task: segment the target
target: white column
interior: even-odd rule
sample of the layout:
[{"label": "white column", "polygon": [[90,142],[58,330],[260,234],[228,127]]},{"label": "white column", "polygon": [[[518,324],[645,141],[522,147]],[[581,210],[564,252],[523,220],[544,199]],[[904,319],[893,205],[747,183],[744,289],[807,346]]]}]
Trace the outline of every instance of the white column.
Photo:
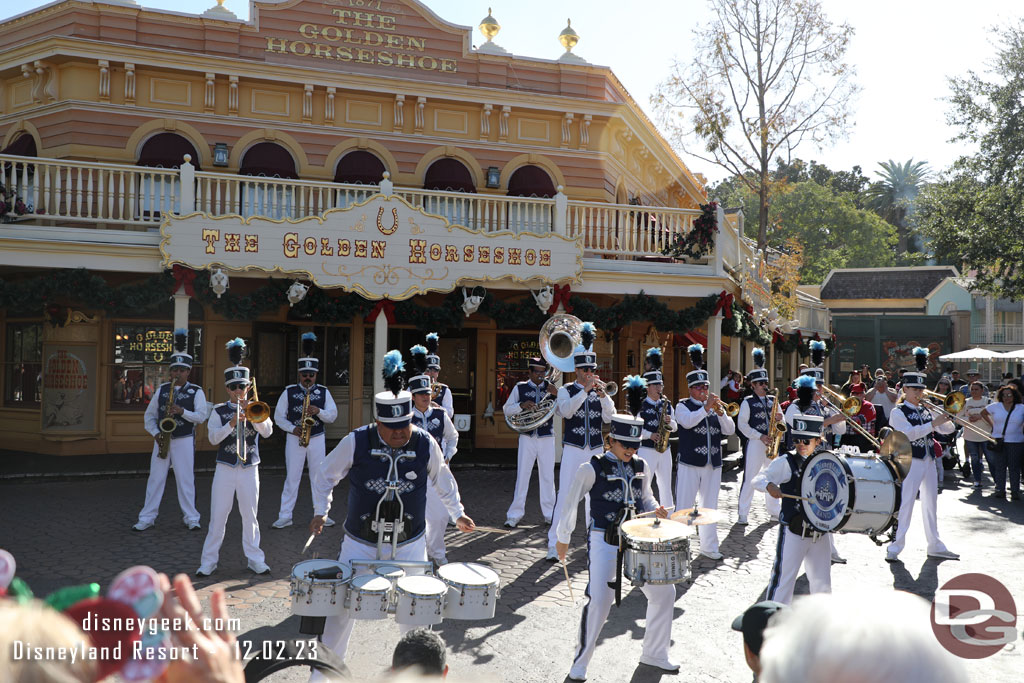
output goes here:
[{"label": "white column", "polygon": [[740,371],[741,365],[741,356],[743,352],[743,347],[741,338],[737,336],[732,336],[730,343],[731,356],[730,363],[730,369],[737,371]]},{"label": "white column", "polygon": [[187,215],[195,210],[195,167],[190,163],[191,159],[191,155],[185,154],[183,158],[184,160],[179,168],[180,180],[180,215]]},{"label": "white column", "polygon": [[[725,227],[725,214],[720,201],[717,208],[716,215],[718,229],[714,235],[715,242],[713,260],[714,273],[717,275],[725,275],[723,260],[723,251],[721,242]],[[739,257],[740,252],[737,250],[737,261],[741,260]],[[739,230],[742,226],[737,226]]]},{"label": "white column", "polygon": [[173,329],[188,329],[188,309],[190,298],[185,292],[183,285],[180,285],[176,292],[172,296],[174,303],[174,322]]},{"label": "white column", "polygon": [[374,338],[374,355],[375,361],[372,369],[374,380],[374,395],[384,391],[383,377],[380,368],[382,367],[384,355],[387,353],[388,327],[387,317],[383,311],[380,311],[375,319]]},{"label": "white column", "polygon": [[563,191],[563,187],[559,185],[556,190],[552,231],[556,234],[567,236],[568,200]]},{"label": "white column", "polygon": [[986,295],[985,322],[985,338],[987,344],[993,344],[994,334],[994,298],[990,295]]},{"label": "white column", "polygon": [[708,318],[708,346],[706,358],[709,377],[711,385],[711,391],[720,395],[721,369],[722,369],[721,356],[722,326],[722,318],[721,313]]}]

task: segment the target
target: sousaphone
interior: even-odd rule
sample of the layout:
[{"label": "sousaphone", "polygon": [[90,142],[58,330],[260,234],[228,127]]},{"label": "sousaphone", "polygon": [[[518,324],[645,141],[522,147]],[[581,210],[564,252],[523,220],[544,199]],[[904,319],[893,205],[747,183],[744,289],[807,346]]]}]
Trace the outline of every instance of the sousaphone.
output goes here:
[{"label": "sousaphone", "polygon": [[[539,334],[539,346],[542,355],[549,365],[545,379],[550,383],[558,383],[563,372],[573,372],[575,368],[573,355],[577,346],[581,344],[581,330],[583,323],[579,318],[568,314],[556,314],[546,321]],[[506,416],[506,421],[510,428],[521,433],[533,431],[549,420],[553,416],[556,406],[555,396],[548,394],[530,410],[525,410],[513,416]]]}]

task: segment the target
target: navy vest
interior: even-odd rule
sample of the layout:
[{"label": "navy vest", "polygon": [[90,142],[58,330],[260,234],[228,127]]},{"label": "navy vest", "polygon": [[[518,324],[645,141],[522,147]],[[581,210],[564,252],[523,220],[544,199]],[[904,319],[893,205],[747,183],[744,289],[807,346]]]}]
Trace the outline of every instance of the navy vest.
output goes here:
[{"label": "navy vest", "polygon": [[426,421],[422,418],[414,406],[411,416],[412,423],[428,432],[434,439],[439,446],[442,446],[444,437],[444,417],[447,413],[443,408],[437,407],[431,407],[424,414]]},{"label": "navy vest", "polygon": [[628,464],[607,453],[600,456],[593,456],[590,461],[596,476],[595,483],[589,492],[590,500],[591,521],[593,528],[604,531],[610,523],[614,523],[620,511],[627,504],[624,499],[625,487],[621,480],[609,480],[608,476],[624,476],[629,481],[633,502],[638,512],[642,511],[642,479],[635,475],[644,472],[644,461],[634,457]]},{"label": "navy vest", "polygon": [[414,540],[424,533],[425,525],[426,488],[428,484],[428,469],[431,441],[423,430],[413,427],[411,439],[405,446],[393,450],[381,441],[375,425],[370,424],[354,430],[355,443],[352,467],[347,476],[350,482],[345,530],[348,534],[372,544],[377,543],[377,534],[370,531],[368,522],[375,518],[378,503],[385,492],[391,461],[388,455],[398,458],[405,455],[398,463],[397,470],[400,487],[398,491],[404,508],[405,542]]},{"label": "navy vest", "polygon": [[773,405],[774,400],[774,396],[767,396],[762,399],[753,394],[744,400],[748,405],[749,416],[748,421],[748,425],[753,429],[764,435],[768,435],[768,431],[770,418],[770,411],[765,407]]},{"label": "navy vest", "polygon": [[[580,408],[572,417],[565,421],[563,437],[563,445],[571,445],[586,450],[603,448],[602,421],[602,410],[601,401],[595,392],[591,392]],[[584,389],[578,384],[574,383],[565,387],[570,398]]]},{"label": "navy vest", "polygon": [[[721,443],[722,433],[720,423],[717,414],[711,413],[693,428],[679,428],[678,463],[701,467],[706,465],[710,462],[714,468],[722,467]],[[704,404],[689,398],[681,402],[692,411],[697,410],[704,411]]]},{"label": "navy vest", "polygon": [[[792,473],[790,479],[778,485],[782,493],[801,497],[801,472],[805,459],[794,451],[789,451],[783,455],[788,461]],[[782,524],[789,524],[801,510],[799,501],[795,498],[782,497],[781,501],[780,520]]]},{"label": "navy vest", "polygon": [[[200,387],[194,384],[186,383],[185,387],[176,387],[174,400],[175,404],[190,412],[194,412],[196,392]],[[171,416],[175,421],[177,426],[171,434],[172,439],[194,436],[194,424],[185,419],[182,415],[175,415]],[[157,392],[158,410],[157,418],[158,424],[166,415],[166,406],[169,399],[170,383],[165,383],[160,385]]]},{"label": "navy vest", "polygon": [[[551,395],[547,393],[548,382],[544,379],[539,387],[534,387],[529,381],[524,381],[517,383],[519,402],[532,401],[539,404],[545,397]],[[531,436],[546,437],[553,436],[553,417],[542,424],[536,429],[529,432],[520,432]]]},{"label": "navy vest", "polygon": [[[932,413],[926,409],[916,409],[904,402],[898,405],[895,409],[902,411],[911,426],[916,426],[924,424],[930,424],[932,421]],[[919,439],[911,442],[913,458],[922,459],[927,455],[934,455],[931,443],[931,434],[927,434]]]},{"label": "navy vest", "polygon": [[[297,383],[284,388],[288,403],[286,416],[287,420],[296,426],[299,426],[306,394],[305,390]],[[310,390],[310,405],[321,409],[325,408],[327,393],[327,387],[315,383]],[[324,425],[318,416],[313,416],[315,423],[310,432],[311,438],[324,433]]]},{"label": "navy vest", "polygon": [[436,398],[432,399],[433,400],[440,405],[443,405],[444,398],[450,391],[448,385],[441,383],[439,392]]},{"label": "navy vest", "polygon": [[[237,454],[237,443],[236,432],[233,431],[224,439],[218,445],[217,461],[234,467],[240,464],[244,467],[255,465],[259,463],[258,443],[259,435],[252,423],[247,420],[242,422],[244,433],[246,460],[244,464],[240,463]],[[237,411],[235,405],[231,403],[223,403],[214,408],[224,424],[228,424],[236,415]]]},{"label": "navy vest", "polygon": [[[664,398],[654,402],[649,397],[644,400],[639,416],[644,422],[643,429],[652,433],[657,433],[664,404],[669,400]],[[641,447],[654,449],[655,445],[653,439],[644,439],[641,443]]]}]

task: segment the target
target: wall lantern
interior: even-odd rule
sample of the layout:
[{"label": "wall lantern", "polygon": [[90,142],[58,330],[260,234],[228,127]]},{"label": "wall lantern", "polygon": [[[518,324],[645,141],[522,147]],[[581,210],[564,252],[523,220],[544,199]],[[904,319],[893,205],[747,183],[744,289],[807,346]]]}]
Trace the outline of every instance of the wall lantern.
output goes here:
[{"label": "wall lantern", "polygon": [[213,155],[213,165],[224,167],[228,166],[228,148],[226,143],[219,142],[215,144]]},{"label": "wall lantern", "polygon": [[491,166],[487,169],[486,178],[486,188],[500,188],[500,172],[498,167]]}]

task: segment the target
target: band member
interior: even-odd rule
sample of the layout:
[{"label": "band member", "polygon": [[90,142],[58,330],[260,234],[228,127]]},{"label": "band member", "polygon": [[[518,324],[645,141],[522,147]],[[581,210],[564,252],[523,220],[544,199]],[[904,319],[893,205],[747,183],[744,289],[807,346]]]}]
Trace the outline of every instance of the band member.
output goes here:
[{"label": "band member", "polygon": [[[769,462],[767,450],[774,436],[769,430],[773,411],[779,424],[783,423],[784,417],[773,396],[768,395],[768,374],[764,367],[765,355],[763,349],[755,348],[752,353],[755,368],[746,376],[754,392],[741,402],[736,426],[747,439],[744,455],[743,481],[739,495],[737,524],[744,525],[748,524],[748,516],[754,493],[753,480]],[[779,503],[768,495],[764,503],[770,517],[777,518],[779,513]]]},{"label": "band member", "polygon": [[[525,513],[525,505],[534,463],[537,463],[540,494],[540,505],[545,522],[551,523],[556,499],[554,477],[555,448],[552,417],[531,431],[520,433],[518,442],[517,475],[513,501],[507,512],[505,526],[515,529]],[[557,396],[558,387],[544,379],[549,366],[543,358],[535,357],[530,359],[528,366],[529,379],[515,384],[503,408],[504,415],[511,417],[527,410],[532,410],[548,395]]]},{"label": "band member", "polygon": [[[325,456],[325,423],[332,423],[337,419],[338,409],[326,386],[316,383],[320,362],[313,356],[317,339],[314,333],[308,332],[301,335],[302,357],[298,359],[298,383],[287,386],[276,404],[274,422],[286,435],[285,453],[286,465],[286,479],[283,487],[278,518],[273,524],[272,528],[284,528],[292,525],[292,516],[302,475],[304,464],[308,464],[312,492],[312,480],[319,475]],[[312,419],[312,424],[308,429],[307,444],[302,446],[303,419]],[[324,526],[334,526],[334,521],[328,518]],[[308,397],[308,408],[303,411]]]},{"label": "band member", "polygon": [[[412,396],[402,388],[404,364],[400,352],[394,349],[385,355],[383,369],[386,390],[374,396],[375,423],[360,427],[346,435],[326,458],[322,475],[313,482],[316,514],[310,524],[311,533],[320,534],[331,505],[334,487],[345,477],[350,480],[344,529],[345,534],[338,559],[343,562],[359,559],[385,559],[426,561],[425,528],[426,491],[428,486],[435,489],[460,531],[473,531],[475,523],[464,513],[455,480],[445,463],[441,447],[427,432],[411,424]],[[343,659],[346,653],[354,622],[346,615],[327,618],[321,641]],[[403,633],[414,626],[400,626]],[[325,680],[316,673],[311,680]]]},{"label": "band member", "polygon": [[[629,518],[629,511],[654,511],[659,518],[667,518],[666,509],[657,505],[652,492],[648,463],[635,455],[641,440],[643,420],[632,417],[640,410],[644,389],[643,379],[628,376],[624,382],[631,414],[612,415],[608,450],[575,468],[570,488],[559,491],[568,503],[557,523],[557,554],[564,562],[575,525],[579,500],[589,494],[592,499],[589,514],[588,565],[589,577],[578,635],[578,644],[568,678],[574,681],[586,680],[588,666],[596,648],[598,638],[607,618],[615,593],[609,583],[615,581],[618,544],[608,543],[609,536],[617,538],[619,522]],[[645,583],[642,589],[648,601],[644,642],[640,663],[670,671],[678,671],[681,665],[669,658],[672,613],[675,596],[675,586]]]},{"label": "band member", "polygon": [[[600,456],[604,451],[602,424],[609,421],[616,410],[612,399],[605,393],[596,373],[597,359],[593,346],[596,330],[592,323],[586,322],[581,327],[581,343],[574,351],[575,383],[558,388],[556,403],[556,414],[565,419],[558,491],[552,525],[549,530],[547,561],[557,561],[557,524],[569,505],[577,505],[578,501],[568,502],[566,495],[576,470],[594,456]],[[590,497],[585,497],[585,515],[590,515]]]},{"label": "band member", "polygon": [[[735,422],[721,409],[719,397],[710,391],[709,374],[703,367],[703,345],[693,344],[687,350],[695,369],[687,374],[690,397],[677,403],[675,416],[680,428],[675,505],[680,509],[694,506],[699,493],[701,507],[717,509],[722,470],[722,437],[735,433]],[[721,560],[716,523],[699,526],[700,554],[713,560]]]},{"label": "band member", "polygon": [[260,532],[257,516],[259,489],[258,465],[260,461],[258,443],[260,437],[269,438],[274,430],[270,419],[254,422],[246,419],[246,409],[251,402],[247,397],[251,385],[249,368],[240,365],[246,343],[239,337],[227,344],[229,358],[234,365],[223,372],[229,400],[214,407],[208,423],[208,436],[211,444],[218,445],[216,468],[212,485],[210,524],[203,548],[200,567],[195,574],[199,576],[208,576],[216,570],[228,516],[236,498],[242,521],[242,542],[249,569],[257,574],[270,573],[260,546]]},{"label": "band member", "polygon": [[440,358],[438,354],[439,336],[435,333],[429,333],[426,337],[426,347],[428,351],[427,359],[428,363],[426,374],[430,376],[432,383],[439,384],[439,393],[431,399],[443,408],[451,419],[454,415],[452,393],[448,385],[438,382],[439,373],[441,369]]},{"label": "band member", "polygon": [[[445,463],[449,465],[457,450],[459,435],[450,418],[443,408],[431,402],[431,377],[425,373],[427,365],[427,349],[419,344],[410,349],[413,369],[417,374],[409,379],[409,390],[412,395],[413,407],[411,414],[412,424],[428,432],[441,448]],[[428,488],[426,504],[426,529],[425,533],[427,556],[439,566],[447,563],[444,534],[451,518],[445,504],[432,487]]]},{"label": "band member", "polygon": [[810,593],[831,592],[831,545],[826,537],[831,535],[818,532],[808,524],[796,497],[801,496],[801,472],[806,461],[822,444],[823,418],[815,415],[796,414],[793,418],[793,430],[794,449],[773,460],[765,470],[754,478],[754,487],[781,501],[781,513],[775,558],[765,599],[787,604],[791,604],[796,580],[802,564],[805,569],[810,586]]},{"label": "band member", "polygon": [[[847,430],[844,417],[824,399],[821,392],[824,384],[824,374],[823,365],[826,346],[824,342],[819,340],[812,340],[809,344],[813,367],[807,367],[800,371],[800,377],[808,376],[813,378],[816,390],[810,405],[805,404],[798,407],[799,400],[790,404],[786,411],[786,421],[788,426],[792,427],[791,418],[798,413],[823,416],[824,424],[822,436],[826,443],[832,443],[834,435],[843,436]],[[792,435],[791,430],[786,435],[786,450],[793,450]]]},{"label": "band member", "polygon": [[670,448],[661,453],[656,450],[654,441],[667,405],[668,432],[675,433],[678,429],[670,399],[663,397],[663,375],[661,371],[663,364],[662,350],[656,346],[646,351],[646,364],[649,370],[643,374],[647,393],[638,416],[644,421],[643,437],[638,454],[653,469],[653,478],[657,480],[659,504],[666,507],[674,507],[674,500],[672,482],[672,453]]},{"label": "band member", "polygon": [[943,413],[933,418],[931,411],[920,404],[926,385],[926,370],[928,359],[928,350],[917,346],[913,351],[917,368],[916,372],[906,372],[903,379],[904,401],[896,406],[890,417],[890,425],[894,430],[905,433],[912,446],[912,464],[901,488],[901,500],[896,537],[887,549],[886,562],[895,562],[905,545],[905,538],[911,521],[916,496],[921,489],[921,502],[928,557],[943,559],[959,559],[959,555],[949,551],[939,536],[937,525],[937,479],[935,475],[935,459],[931,436],[934,432],[949,434],[955,429],[947,413]]},{"label": "band member", "polygon": [[[178,500],[186,527],[191,530],[200,529],[200,515],[195,506],[194,467],[195,426],[206,419],[209,408],[202,388],[188,381],[194,359],[187,352],[188,329],[177,329],[174,334],[176,351],[171,355],[170,370],[171,382],[160,384],[154,398],[148,403],[144,417],[145,430],[155,438],[152,454],[144,504],[133,530],[143,531],[154,526],[164,491],[169,468],[174,467]],[[169,417],[173,419],[175,426],[168,436],[162,436],[159,422]],[[170,439],[165,451],[161,453],[161,439]],[[173,405],[169,405],[172,386],[174,391]]]}]

